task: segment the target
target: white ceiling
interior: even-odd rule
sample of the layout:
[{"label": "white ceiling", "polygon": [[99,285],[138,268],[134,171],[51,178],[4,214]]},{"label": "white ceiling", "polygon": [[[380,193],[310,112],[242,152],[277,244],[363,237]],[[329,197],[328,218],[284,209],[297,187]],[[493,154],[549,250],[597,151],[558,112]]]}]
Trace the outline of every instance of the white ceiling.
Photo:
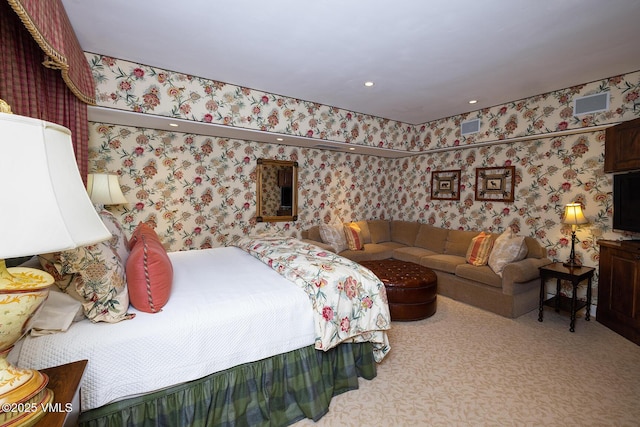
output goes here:
[{"label": "white ceiling", "polygon": [[[325,0],[250,0],[230,1],[200,0],[62,0],[83,50],[268,92],[413,124],[418,124],[612,76],[640,70],[640,0]],[[372,89],[362,85],[367,79],[376,82]],[[477,105],[468,104],[469,99],[478,99]]]}]

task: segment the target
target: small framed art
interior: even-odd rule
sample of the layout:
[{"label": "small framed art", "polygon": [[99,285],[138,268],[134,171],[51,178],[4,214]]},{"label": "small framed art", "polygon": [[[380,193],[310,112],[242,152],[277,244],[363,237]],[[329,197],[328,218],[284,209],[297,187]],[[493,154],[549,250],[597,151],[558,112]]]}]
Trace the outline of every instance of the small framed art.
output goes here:
[{"label": "small framed art", "polygon": [[461,170],[451,170],[447,171],[433,171],[431,179],[431,199],[440,200],[460,200],[460,188]]},{"label": "small framed art", "polygon": [[490,167],[476,168],[475,196],[475,200],[482,201],[489,201],[510,202],[514,202],[515,176],[515,166],[505,166],[503,167]]}]

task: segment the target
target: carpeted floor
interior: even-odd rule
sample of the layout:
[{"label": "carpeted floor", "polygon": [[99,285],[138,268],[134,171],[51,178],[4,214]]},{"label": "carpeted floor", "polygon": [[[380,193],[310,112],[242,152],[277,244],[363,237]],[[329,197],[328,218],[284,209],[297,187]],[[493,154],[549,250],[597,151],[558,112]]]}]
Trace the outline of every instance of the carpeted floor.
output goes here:
[{"label": "carpeted floor", "polygon": [[569,318],[566,312],[556,313],[547,306],[543,324],[537,321],[537,310],[515,319],[508,319],[438,295],[438,312],[431,318],[415,322],[394,322],[389,334],[392,350],[378,368],[378,377],[371,381],[360,380],[360,389],[334,397],[328,414],[316,423],[310,420],[299,421],[295,426],[565,426],[640,426],[640,346],[629,341],[592,319],[587,323],[580,312],[575,333],[569,332]]}]

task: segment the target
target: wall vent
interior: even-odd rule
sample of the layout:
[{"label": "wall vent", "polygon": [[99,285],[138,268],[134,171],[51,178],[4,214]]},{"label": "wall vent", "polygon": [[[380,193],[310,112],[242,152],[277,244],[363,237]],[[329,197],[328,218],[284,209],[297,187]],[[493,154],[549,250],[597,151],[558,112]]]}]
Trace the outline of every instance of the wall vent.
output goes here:
[{"label": "wall vent", "polygon": [[476,133],[480,131],[480,119],[476,119],[467,121],[461,123],[461,133],[462,135],[466,135]]},{"label": "wall vent", "polygon": [[598,94],[590,95],[574,99],[574,116],[576,116],[604,111],[609,110],[610,92],[603,92]]},{"label": "wall vent", "polygon": [[312,147],[313,148],[321,150],[342,151],[341,148],[341,147],[325,144],[318,144]]}]

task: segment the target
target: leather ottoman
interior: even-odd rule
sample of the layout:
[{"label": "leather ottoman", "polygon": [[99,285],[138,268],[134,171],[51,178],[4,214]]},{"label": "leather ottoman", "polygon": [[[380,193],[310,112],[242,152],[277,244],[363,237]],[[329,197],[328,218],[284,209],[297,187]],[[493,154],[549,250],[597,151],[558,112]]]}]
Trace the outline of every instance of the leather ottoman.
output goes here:
[{"label": "leather ottoman", "polygon": [[437,276],[431,269],[414,263],[392,259],[373,261],[360,261],[359,263],[373,272],[385,285],[391,317],[393,321],[411,321],[423,319],[431,316],[436,312],[437,302]]}]

